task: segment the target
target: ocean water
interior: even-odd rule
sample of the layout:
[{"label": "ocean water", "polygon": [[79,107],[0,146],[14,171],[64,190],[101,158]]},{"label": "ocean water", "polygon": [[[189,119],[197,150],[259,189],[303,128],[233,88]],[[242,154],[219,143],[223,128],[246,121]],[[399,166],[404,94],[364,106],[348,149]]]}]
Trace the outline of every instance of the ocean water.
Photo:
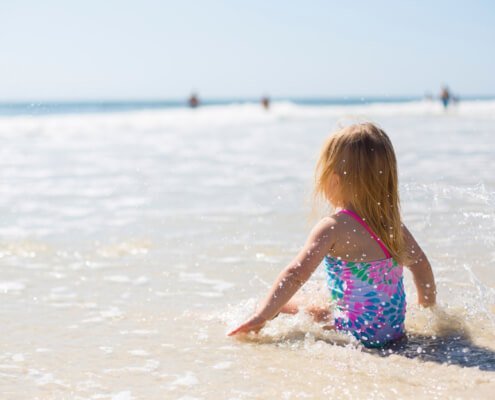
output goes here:
[{"label": "ocean water", "polygon": [[[446,112],[435,102],[416,101],[361,104],[334,104],[275,102],[267,112],[255,104],[216,104],[192,110],[177,106],[100,110],[29,112],[4,112],[0,119],[0,326],[0,399],[304,399],[337,397],[341,399],[489,399],[495,391],[495,101],[463,101]],[[258,334],[239,340],[224,334],[251,313],[275,277],[299,249],[310,229],[312,171],[322,142],[338,126],[367,119],[377,123],[389,133],[397,151],[404,221],[427,253],[437,278],[439,307],[434,311],[417,308],[410,272],[406,271],[408,340],[384,350],[367,351],[346,336],[326,331],[303,315],[278,317]],[[327,301],[323,272],[320,268],[299,295],[309,301]]]},{"label": "ocean water", "polygon": [[[187,99],[177,99],[173,100],[147,100],[135,101],[116,100],[112,101],[108,100],[102,101],[51,101],[39,102],[35,101],[27,102],[0,102],[0,116],[10,116],[29,115],[34,116],[52,114],[78,114],[118,112],[183,108],[187,106]],[[392,103],[402,103],[420,100],[420,98],[411,96],[401,97],[354,97],[332,98],[304,98],[290,99],[290,103],[301,105],[314,105],[318,106],[331,105],[358,105],[379,103],[383,104]],[[255,104],[259,104],[259,99],[232,98],[218,99],[200,99],[201,106],[221,106]],[[473,97],[466,100],[478,100],[489,99],[494,100],[493,98]],[[286,99],[274,99],[276,102],[289,101]]]}]

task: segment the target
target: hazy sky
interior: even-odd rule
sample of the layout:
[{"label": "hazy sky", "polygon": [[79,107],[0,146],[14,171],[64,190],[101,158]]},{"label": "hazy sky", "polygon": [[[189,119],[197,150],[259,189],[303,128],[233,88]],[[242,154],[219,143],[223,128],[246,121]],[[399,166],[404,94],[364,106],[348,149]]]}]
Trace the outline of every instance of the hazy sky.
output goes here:
[{"label": "hazy sky", "polygon": [[495,2],[487,0],[350,1],[233,0],[229,1],[197,0],[160,1],[156,0],[30,0],[0,0],[0,100],[182,98],[195,89],[204,97],[257,97],[264,93],[276,96],[420,95],[427,91],[437,92],[441,83],[447,83],[458,94],[495,94]]}]

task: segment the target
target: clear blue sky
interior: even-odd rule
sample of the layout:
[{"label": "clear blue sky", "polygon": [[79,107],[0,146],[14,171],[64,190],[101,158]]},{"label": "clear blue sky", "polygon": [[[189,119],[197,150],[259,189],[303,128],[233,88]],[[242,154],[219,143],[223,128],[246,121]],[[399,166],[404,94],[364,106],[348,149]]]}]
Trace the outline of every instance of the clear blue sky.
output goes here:
[{"label": "clear blue sky", "polygon": [[448,83],[457,94],[495,95],[495,1],[397,0],[393,1],[271,0],[176,0],[117,0],[0,0],[0,100],[93,99],[135,99],[182,98],[195,89],[204,97],[257,97],[264,93],[275,96],[420,95],[427,91],[437,92],[441,83]]}]

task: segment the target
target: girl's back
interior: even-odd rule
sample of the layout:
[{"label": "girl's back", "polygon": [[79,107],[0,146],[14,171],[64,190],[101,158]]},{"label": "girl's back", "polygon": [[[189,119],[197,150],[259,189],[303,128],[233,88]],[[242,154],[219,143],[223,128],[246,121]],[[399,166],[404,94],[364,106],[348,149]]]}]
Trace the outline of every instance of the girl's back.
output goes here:
[{"label": "girl's back", "polygon": [[392,257],[381,241],[360,217],[352,211],[343,209],[335,217],[336,224],[334,229],[338,231],[339,239],[324,260],[325,268],[332,301],[334,302],[334,323],[337,330],[349,332],[367,347],[381,347],[386,343],[399,338],[404,335],[404,320],[406,308],[405,295],[403,283],[403,268]]}]

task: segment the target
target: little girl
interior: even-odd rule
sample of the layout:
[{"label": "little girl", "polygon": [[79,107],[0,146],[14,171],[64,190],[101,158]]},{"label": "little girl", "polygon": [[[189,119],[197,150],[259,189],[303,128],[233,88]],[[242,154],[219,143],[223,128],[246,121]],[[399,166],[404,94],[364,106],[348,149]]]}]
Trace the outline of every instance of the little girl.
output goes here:
[{"label": "little girl", "polygon": [[418,295],[418,303],[425,307],[434,306],[436,299],[436,288],[431,266],[422,250],[401,220],[399,204],[398,179],[396,159],[391,142],[385,131],[370,123],[349,126],[331,135],[324,145],[316,169],[315,194],[327,200],[336,210],[334,214],[321,220],[312,230],[304,247],[289,265],[280,273],[267,296],[253,316],[227,335],[259,331],[266,323],[281,312],[296,313],[299,306],[288,302],[297,291],[310,277],[323,259],[334,310],[311,307],[306,310],[318,321],[331,321],[331,329],[350,333],[367,347],[381,347],[403,336],[406,305],[403,281],[403,266],[410,267]]}]

